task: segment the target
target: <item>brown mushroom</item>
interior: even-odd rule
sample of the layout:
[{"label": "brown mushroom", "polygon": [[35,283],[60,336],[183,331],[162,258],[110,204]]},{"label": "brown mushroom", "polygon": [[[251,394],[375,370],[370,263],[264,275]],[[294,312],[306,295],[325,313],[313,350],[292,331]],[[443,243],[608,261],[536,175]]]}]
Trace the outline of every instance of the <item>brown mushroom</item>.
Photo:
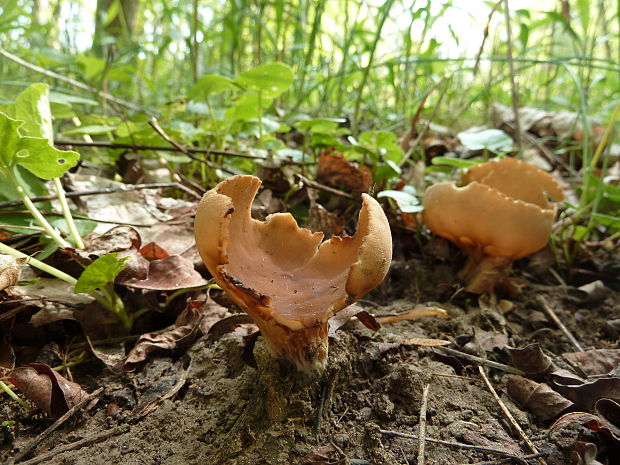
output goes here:
[{"label": "brown mushroom", "polygon": [[557,182],[548,174],[531,164],[512,158],[506,158],[471,167],[463,176],[463,186],[459,187],[453,182],[442,182],[429,187],[425,192],[423,218],[431,231],[452,241],[464,250],[468,256],[465,266],[459,273],[459,277],[465,281],[467,291],[479,294],[492,291],[495,285],[504,279],[510,270],[513,261],[538,251],[546,245],[549,239],[557,208],[548,199],[559,201],[563,199],[563,194]]},{"label": "brown mushroom", "polygon": [[237,175],[221,183],[205,194],[197,209],[195,223],[195,233],[197,248],[205,264],[217,282],[255,321],[272,352],[277,356],[289,360],[304,372],[320,371],[325,367],[327,356],[327,321],[334,314],[359,299],[382,281],[391,262],[391,236],[388,222],[380,205],[370,196],[363,194],[357,233],[352,237],[334,237],[322,243],[323,235],[299,227],[290,213],[272,214],[263,222],[251,218],[251,206],[261,182],[257,177]]}]

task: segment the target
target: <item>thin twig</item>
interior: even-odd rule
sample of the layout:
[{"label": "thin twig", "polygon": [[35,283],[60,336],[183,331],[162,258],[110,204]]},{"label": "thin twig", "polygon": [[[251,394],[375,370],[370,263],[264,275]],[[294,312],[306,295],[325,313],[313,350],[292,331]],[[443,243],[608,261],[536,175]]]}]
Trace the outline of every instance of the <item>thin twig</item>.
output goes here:
[{"label": "thin twig", "polygon": [[567,338],[579,352],[583,352],[585,350],[570,331],[560,320],[553,310],[548,304],[546,300],[543,296],[538,296],[538,302],[542,307],[546,314],[558,327],[564,334]]},{"label": "thin twig", "polygon": [[423,391],[419,417],[419,441],[418,456],[417,461],[418,465],[425,465],[425,456],[426,434],[426,420],[428,400],[428,396],[429,392],[430,384],[428,384],[424,387]]},{"label": "thin twig", "polygon": [[296,173],[295,177],[299,179],[304,185],[336,195],[342,197],[352,200],[355,198],[351,194],[344,192],[334,188],[329,187],[311,180],[300,174]]},{"label": "thin twig", "polygon": [[[461,464],[462,465],[495,465],[514,464],[514,458],[506,458],[497,460],[480,462],[473,463]],[[540,453],[536,454],[532,454],[520,457],[519,458],[520,461],[524,461],[528,460],[537,459],[542,457],[546,457],[550,454],[546,453]]]},{"label": "thin twig", "polygon": [[465,353],[457,350],[444,347],[437,347],[435,348],[457,357],[463,358],[475,364],[479,364],[484,365],[503,371],[510,373],[515,374],[522,376],[526,376],[526,373],[516,368],[503,364],[480,357]]},{"label": "thin twig", "polygon": [[[120,143],[116,143],[96,141],[91,142],[67,140],[55,140],[53,145],[62,146],[89,147],[95,147],[117,149],[130,149],[136,151],[148,151],[185,152],[174,146],[160,146]],[[267,158],[260,155],[254,155],[224,150],[206,149],[188,147],[184,149],[190,153],[210,155],[209,154],[228,156],[231,157],[264,160]]]},{"label": "thin twig", "polygon": [[[514,418],[493,387],[486,375],[482,366],[478,366],[479,372],[487,387],[502,411],[508,421],[517,432],[521,438],[526,444],[532,453],[538,454],[539,452],[534,444],[525,433],[519,424]],[[539,456],[538,460],[543,465],[547,465],[545,459]]]},{"label": "thin twig", "polygon": [[22,66],[36,72],[69,84],[73,86],[97,95],[103,99],[106,99],[134,111],[146,114],[150,116],[154,116],[158,115],[154,112],[141,107],[131,102],[121,99],[103,91],[98,90],[88,85],[81,82],[43,68],[26,61],[0,48],[0,55],[1,55]]},{"label": "thin twig", "polygon": [[59,418],[49,427],[38,436],[20,453],[15,457],[11,463],[16,463],[20,462],[31,454],[33,450],[66,422],[94,399],[101,395],[104,390],[103,386],[89,395]]},{"label": "thin twig", "polygon": [[513,48],[510,12],[508,0],[504,0],[505,19],[506,23],[507,41],[507,57],[512,93],[512,103],[515,121],[515,141],[518,149],[521,150],[523,145],[522,142],[521,127],[518,113],[519,107],[519,94],[515,76],[515,72],[513,56]]},{"label": "thin twig", "polygon": [[[125,192],[144,189],[167,188],[177,188],[187,192],[186,187],[177,182],[171,182],[167,183],[128,184],[120,186],[89,190],[72,192],[65,192],[65,197],[72,198],[96,195],[110,194],[118,192]],[[30,200],[35,203],[58,199],[58,195],[46,195],[42,196],[32,197]],[[23,205],[22,200],[13,200],[11,201],[0,202],[0,209]]]},{"label": "thin twig", "polygon": [[183,153],[190,158],[201,163],[203,163],[213,169],[218,169],[232,175],[237,174],[232,171],[209,160],[202,158],[196,156],[184,147],[172,139],[160,126],[155,118],[152,118],[149,122],[149,124],[162,138],[168,142],[179,151]]},{"label": "thin twig", "polygon": [[121,425],[106,431],[103,431],[72,443],[60,446],[45,454],[43,454],[21,463],[21,465],[35,465],[44,462],[48,462],[52,459],[58,457],[59,454],[70,451],[79,449],[93,444],[102,442],[111,437],[126,433],[130,429],[129,425]]},{"label": "thin twig", "polygon": [[[456,448],[486,452],[500,455],[513,458],[519,458],[519,457],[510,452],[504,450],[487,447],[451,442],[427,437],[426,436],[425,441],[431,443],[443,445]],[[385,430],[379,429],[379,432],[388,436],[405,438],[419,440],[419,436],[395,431]]]},{"label": "thin twig", "polygon": [[481,59],[485,44],[487,39],[488,39],[491,21],[494,14],[497,11],[503,0],[500,0],[495,3],[490,12],[483,32],[483,37],[478,53],[476,57],[475,62],[472,73],[473,73],[473,76],[476,76],[478,72]]}]

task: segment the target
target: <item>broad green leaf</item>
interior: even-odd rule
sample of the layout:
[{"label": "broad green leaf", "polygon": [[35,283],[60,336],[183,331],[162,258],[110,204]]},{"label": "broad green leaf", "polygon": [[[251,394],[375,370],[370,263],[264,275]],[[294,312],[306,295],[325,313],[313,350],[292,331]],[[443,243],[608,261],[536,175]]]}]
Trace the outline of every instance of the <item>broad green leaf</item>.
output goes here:
[{"label": "broad green leaf", "polygon": [[33,84],[27,88],[16,97],[13,103],[5,107],[6,114],[12,118],[24,122],[20,129],[20,135],[36,137],[47,139],[51,144],[53,141],[53,134],[52,117],[49,100],[47,84]]},{"label": "broad green leaf", "polygon": [[397,136],[393,133],[385,131],[367,131],[359,135],[359,144],[382,158],[397,163],[401,161],[404,155],[404,152],[398,143]]},{"label": "broad green leaf", "polygon": [[294,79],[294,74],[289,66],[279,63],[268,64],[260,65],[239,75],[235,82],[247,89],[262,92],[263,97],[272,98],[272,99],[277,97],[290,88]]},{"label": "broad green leaf", "polygon": [[188,97],[193,100],[206,100],[210,97],[228,90],[236,88],[234,82],[230,79],[220,75],[214,74],[207,74],[201,78],[193,85],[188,94]]},{"label": "broad green leaf", "polygon": [[98,102],[94,100],[78,96],[63,93],[55,91],[49,91],[49,98],[50,102],[54,103],[70,105],[75,104],[82,104],[92,106],[98,105]]},{"label": "broad green leaf", "polygon": [[[24,168],[18,166],[13,168],[13,173],[24,190],[28,197],[33,197],[46,195],[50,194],[44,182],[29,171]],[[17,200],[20,198],[18,194],[10,184],[6,182],[0,182],[0,201]],[[49,202],[37,203],[36,205],[43,209],[47,209],[51,208]]]},{"label": "broad green leaf", "polygon": [[18,129],[22,124],[23,122],[12,119],[2,112],[0,112],[0,166],[5,169],[10,169],[16,164],[15,159],[16,154],[19,148],[21,137],[19,134]]},{"label": "broad green leaf", "polygon": [[[240,96],[236,101],[232,107],[227,110],[226,114],[226,118],[231,121],[248,121],[259,117],[260,113],[259,108],[259,98],[258,93],[252,92],[248,92]],[[265,105],[265,99],[269,104],[272,100],[263,98],[262,104]]]},{"label": "broad green leaf", "polygon": [[62,151],[50,146],[46,139],[40,138],[25,137],[20,140],[19,150],[16,157],[16,162],[27,169],[40,178],[49,180],[53,178],[62,176],[68,170],[76,165],[80,157],[79,153],[72,151]]},{"label": "broad green leaf", "polygon": [[111,253],[100,257],[87,266],[80,276],[74,288],[74,293],[88,292],[102,287],[113,282],[117,275],[127,266],[126,261],[129,257],[124,257],[120,259],[117,258],[118,253]]},{"label": "broad green leaf", "polygon": [[513,139],[503,131],[498,129],[488,129],[476,133],[462,132],[457,135],[463,145],[470,150],[486,150],[494,152],[508,152],[512,150],[513,144]]},{"label": "broad green leaf", "polygon": [[423,208],[420,204],[419,201],[415,195],[415,188],[412,186],[404,186],[403,190],[387,190],[379,192],[377,196],[379,198],[387,197],[395,200],[400,210],[405,213],[415,213],[423,210]]}]

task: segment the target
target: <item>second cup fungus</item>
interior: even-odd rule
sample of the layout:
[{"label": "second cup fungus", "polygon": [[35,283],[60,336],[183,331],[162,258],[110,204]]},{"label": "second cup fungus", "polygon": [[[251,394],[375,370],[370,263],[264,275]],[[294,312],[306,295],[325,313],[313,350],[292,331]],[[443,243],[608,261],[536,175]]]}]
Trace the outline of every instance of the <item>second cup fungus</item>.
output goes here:
[{"label": "second cup fungus", "polygon": [[333,237],[324,243],[322,233],[300,228],[290,213],[274,213],[263,222],[251,218],[251,206],[261,182],[257,177],[237,175],[222,182],[205,194],[197,209],[195,221],[195,233],[197,248],[205,264],[217,282],[243,310],[253,318],[268,346],[276,356],[288,360],[304,372],[320,372],[325,368],[328,349],[328,318],[354,302],[381,283],[389,268],[392,252],[391,234],[387,219],[380,205],[370,196],[363,194],[356,235],[351,237]]},{"label": "second cup fungus", "polygon": [[426,224],[433,232],[453,242],[465,251],[468,257],[464,267],[458,275],[466,284],[465,290],[478,294],[491,292],[495,285],[507,277],[513,261],[542,249],[548,243],[557,209],[555,202],[563,200],[564,196],[559,185],[550,175],[531,164],[512,158],[504,158],[498,161],[493,161],[474,166],[465,173],[460,187],[453,182],[443,182],[431,186],[425,191],[423,217]]}]

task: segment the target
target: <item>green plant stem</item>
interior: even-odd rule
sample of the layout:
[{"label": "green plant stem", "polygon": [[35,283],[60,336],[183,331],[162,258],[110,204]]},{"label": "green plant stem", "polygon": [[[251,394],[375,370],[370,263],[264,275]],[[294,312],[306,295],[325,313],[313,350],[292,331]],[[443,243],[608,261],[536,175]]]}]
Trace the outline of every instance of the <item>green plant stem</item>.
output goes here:
[{"label": "green plant stem", "polygon": [[28,196],[10,168],[3,171],[9,182],[15,190],[25,206],[30,212],[34,218],[52,239],[61,247],[66,247],[70,248],[71,244],[64,240],[60,235],[49,223],[43,216]]},{"label": "green plant stem", "polygon": [[61,183],[60,178],[54,178],[53,181],[61,208],[63,212],[63,215],[66,221],[68,226],[76,248],[80,249],[84,249],[84,244],[75,224],[74,220],[72,216],[65,196],[65,192]]},{"label": "green plant stem", "polygon": [[2,381],[0,381],[0,389],[1,389],[6,393],[14,400],[27,410],[31,411],[32,409],[27,403],[20,398]]},{"label": "green plant stem", "polygon": [[24,259],[26,263],[47,273],[72,285],[77,284],[77,279],[57,269],[19,251],[1,242],[0,243],[0,252],[17,258]]}]

